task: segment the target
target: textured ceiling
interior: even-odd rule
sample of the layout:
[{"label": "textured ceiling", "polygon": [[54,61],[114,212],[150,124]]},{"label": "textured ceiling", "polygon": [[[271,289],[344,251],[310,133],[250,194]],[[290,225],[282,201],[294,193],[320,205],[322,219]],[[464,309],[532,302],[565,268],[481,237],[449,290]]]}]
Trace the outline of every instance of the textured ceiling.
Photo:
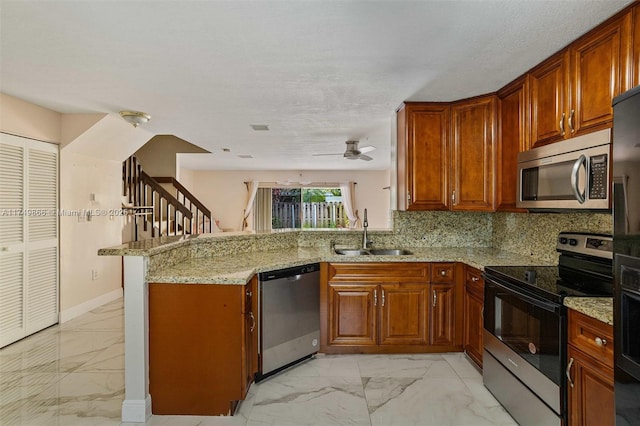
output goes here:
[{"label": "textured ceiling", "polygon": [[[165,1],[0,1],[0,91],[63,113],[116,113],[124,109],[142,110],[153,115],[145,129],[154,134],[173,134],[213,153],[181,155],[183,164],[191,168],[275,170],[386,169],[390,163],[391,125],[396,107],[404,100],[448,101],[495,91],[631,2],[630,0],[572,1],[507,0],[499,1]],[[370,155],[374,161],[349,161],[338,156],[312,157],[317,153],[344,152],[346,139],[378,147]],[[255,132],[250,124],[269,124],[269,132]],[[251,160],[237,157],[249,154]]]}]

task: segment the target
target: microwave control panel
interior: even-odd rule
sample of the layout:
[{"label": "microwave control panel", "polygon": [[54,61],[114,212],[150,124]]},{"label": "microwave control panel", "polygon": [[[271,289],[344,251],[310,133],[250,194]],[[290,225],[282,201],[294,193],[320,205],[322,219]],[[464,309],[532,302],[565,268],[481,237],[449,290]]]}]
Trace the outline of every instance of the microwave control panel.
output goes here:
[{"label": "microwave control panel", "polygon": [[607,165],[608,163],[606,154],[590,157],[589,180],[590,183],[589,188],[589,199],[607,199],[607,192],[608,170]]}]

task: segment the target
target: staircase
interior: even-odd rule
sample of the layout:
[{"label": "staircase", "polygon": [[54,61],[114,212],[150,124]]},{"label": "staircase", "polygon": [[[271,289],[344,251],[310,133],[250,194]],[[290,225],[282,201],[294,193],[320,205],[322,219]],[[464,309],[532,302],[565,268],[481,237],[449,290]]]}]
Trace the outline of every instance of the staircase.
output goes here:
[{"label": "staircase", "polygon": [[[136,157],[132,156],[123,162],[123,208],[133,217],[134,241],[166,235],[181,235],[207,233],[212,231],[211,212],[201,202],[173,177],[162,177],[154,178],[145,173]],[[169,184],[176,195],[165,188],[162,184]]]}]

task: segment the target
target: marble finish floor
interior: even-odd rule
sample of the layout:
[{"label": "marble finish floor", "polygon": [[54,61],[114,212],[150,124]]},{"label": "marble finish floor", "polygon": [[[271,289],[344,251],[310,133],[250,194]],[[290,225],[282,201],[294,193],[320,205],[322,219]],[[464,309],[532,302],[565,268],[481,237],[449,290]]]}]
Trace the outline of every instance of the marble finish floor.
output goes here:
[{"label": "marble finish floor", "polygon": [[[154,416],[145,424],[161,426],[204,426],[227,425],[257,426],[346,425],[390,426],[429,425],[512,425],[516,424],[482,384],[482,377],[462,353],[429,355],[320,355],[297,366],[252,386],[247,399],[240,404],[237,414],[232,417]],[[124,394],[124,349],[122,300],[118,300],[68,322],[52,327],[0,350],[0,425],[38,426],[121,425],[120,412]],[[121,424],[125,426],[135,426],[131,422]]]}]

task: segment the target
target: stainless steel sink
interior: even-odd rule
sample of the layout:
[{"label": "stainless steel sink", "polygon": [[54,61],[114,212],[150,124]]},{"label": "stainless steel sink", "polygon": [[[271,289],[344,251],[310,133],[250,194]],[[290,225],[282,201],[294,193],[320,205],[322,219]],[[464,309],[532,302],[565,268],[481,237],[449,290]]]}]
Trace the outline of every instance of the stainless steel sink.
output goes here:
[{"label": "stainless steel sink", "polygon": [[371,255],[391,255],[393,256],[410,255],[414,253],[404,249],[370,249],[369,251]]},{"label": "stainless steel sink", "polygon": [[368,250],[356,249],[335,249],[335,253],[341,255],[349,256],[370,255],[369,251]]},{"label": "stainless steel sink", "polygon": [[389,255],[394,256],[409,255],[414,254],[408,250],[400,249],[370,249],[366,250],[362,249],[335,249],[335,253],[341,255],[349,256],[370,255]]}]

